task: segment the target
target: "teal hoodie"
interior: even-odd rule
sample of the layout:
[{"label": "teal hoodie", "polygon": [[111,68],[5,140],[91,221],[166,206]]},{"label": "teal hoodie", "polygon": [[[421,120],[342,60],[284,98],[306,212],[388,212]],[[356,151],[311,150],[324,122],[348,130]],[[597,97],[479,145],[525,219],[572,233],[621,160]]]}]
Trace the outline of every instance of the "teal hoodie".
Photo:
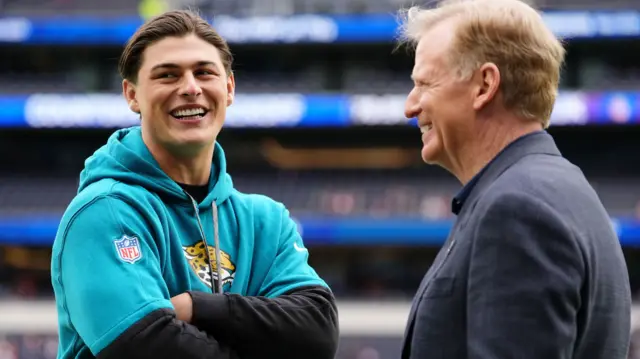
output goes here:
[{"label": "teal hoodie", "polygon": [[301,286],[326,284],[307,263],[308,255],[298,231],[285,206],[265,196],[241,193],[233,188],[231,177],[227,174],[224,153],[220,145],[216,142],[209,186],[209,193],[201,203],[197,203],[175,182],[162,171],[142,140],[140,127],[117,130],[104,146],[88,159],[81,174],[78,193],[63,215],[53,246],[52,267],[52,282],[56,298],[59,323],[59,358],[71,358],[88,350],[95,356],[134,323],[155,310],[173,307],[169,298],[189,290],[209,292],[229,292],[243,295],[274,297]]}]

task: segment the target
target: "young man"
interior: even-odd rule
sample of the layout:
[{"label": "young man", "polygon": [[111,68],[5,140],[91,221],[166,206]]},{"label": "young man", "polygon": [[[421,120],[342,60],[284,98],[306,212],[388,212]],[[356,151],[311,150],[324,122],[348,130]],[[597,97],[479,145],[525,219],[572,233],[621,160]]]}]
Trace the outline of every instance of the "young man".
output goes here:
[{"label": "young man", "polygon": [[143,25],[130,39],[120,61],[124,95],[132,111],[141,114],[141,126],[117,131],[86,163],[80,178],[79,192],[63,216],[53,248],[52,279],[58,309],[60,345],[58,358],[256,358],[260,357],[329,359],[335,356],[338,337],[337,313],[332,293],[324,282],[307,263],[308,253],[286,207],[266,197],[241,193],[234,189],[226,169],[224,152],[216,140],[225,120],[226,108],[233,103],[235,83],[231,69],[232,57],[226,42],[202,19],[190,12],[175,11],[164,14]]},{"label": "young man", "polygon": [[625,359],[628,349],[630,325],[630,292],[628,274],[621,248],[608,216],[596,193],[579,169],[562,157],[551,136],[544,130],[549,124],[557,91],[564,49],[536,11],[519,0],[446,1],[430,10],[410,9],[404,28],[406,36],[416,47],[413,75],[415,86],[406,100],[406,117],[418,117],[423,143],[421,154],[425,162],[443,167],[459,179],[464,187],[452,202],[452,210],[458,217],[448,239],[420,285],[409,316],[401,359],[483,359],[487,358],[552,359]]}]

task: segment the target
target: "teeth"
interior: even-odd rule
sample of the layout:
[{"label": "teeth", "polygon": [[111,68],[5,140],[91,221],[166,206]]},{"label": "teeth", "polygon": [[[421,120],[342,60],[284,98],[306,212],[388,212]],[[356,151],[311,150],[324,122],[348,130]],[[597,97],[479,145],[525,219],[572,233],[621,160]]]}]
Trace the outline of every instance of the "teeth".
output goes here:
[{"label": "teeth", "polygon": [[430,124],[428,125],[420,126],[420,130],[423,134],[427,132],[432,129],[432,124]]},{"label": "teeth", "polygon": [[180,110],[172,112],[173,117],[182,117],[197,116],[204,115],[205,111],[203,108],[194,108],[192,109],[188,109]]}]

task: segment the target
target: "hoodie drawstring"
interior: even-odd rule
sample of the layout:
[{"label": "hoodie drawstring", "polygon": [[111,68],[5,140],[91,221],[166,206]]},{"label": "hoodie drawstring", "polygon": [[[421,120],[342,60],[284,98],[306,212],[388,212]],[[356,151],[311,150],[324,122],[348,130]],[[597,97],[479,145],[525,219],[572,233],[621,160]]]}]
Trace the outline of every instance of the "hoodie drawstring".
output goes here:
[{"label": "hoodie drawstring", "polygon": [[222,269],[221,266],[221,257],[218,222],[218,210],[215,201],[212,204],[213,215],[214,237],[217,283],[217,288],[214,288],[213,263],[210,257],[208,244],[206,240],[206,237],[199,214],[198,204],[193,197],[187,193],[187,195],[191,198],[201,236],[201,240],[203,244],[206,258],[208,263],[209,274],[211,279],[211,283],[210,288],[213,293],[223,293]]},{"label": "hoodie drawstring", "polygon": [[218,278],[217,285],[217,293],[223,294],[223,283],[221,263],[221,254],[219,237],[219,233],[218,210],[217,205],[215,201],[213,201],[212,206],[214,234],[214,240],[216,261],[217,277]]}]

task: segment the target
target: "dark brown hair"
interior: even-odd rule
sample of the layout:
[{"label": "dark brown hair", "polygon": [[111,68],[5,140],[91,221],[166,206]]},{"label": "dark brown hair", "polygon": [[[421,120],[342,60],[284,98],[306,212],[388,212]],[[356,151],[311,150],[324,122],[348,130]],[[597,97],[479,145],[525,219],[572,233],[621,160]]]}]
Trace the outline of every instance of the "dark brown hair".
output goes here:
[{"label": "dark brown hair", "polygon": [[143,52],[147,47],[160,40],[167,37],[182,37],[187,35],[194,34],[203,40],[211,44],[218,49],[227,75],[231,73],[233,57],[227,43],[210,24],[197,14],[191,11],[185,10],[176,10],[164,13],[150,20],[141,26],[131,37],[128,41],[121,55],[119,63],[119,70],[121,77],[133,82],[137,82],[137,76],[143,61]]}]

